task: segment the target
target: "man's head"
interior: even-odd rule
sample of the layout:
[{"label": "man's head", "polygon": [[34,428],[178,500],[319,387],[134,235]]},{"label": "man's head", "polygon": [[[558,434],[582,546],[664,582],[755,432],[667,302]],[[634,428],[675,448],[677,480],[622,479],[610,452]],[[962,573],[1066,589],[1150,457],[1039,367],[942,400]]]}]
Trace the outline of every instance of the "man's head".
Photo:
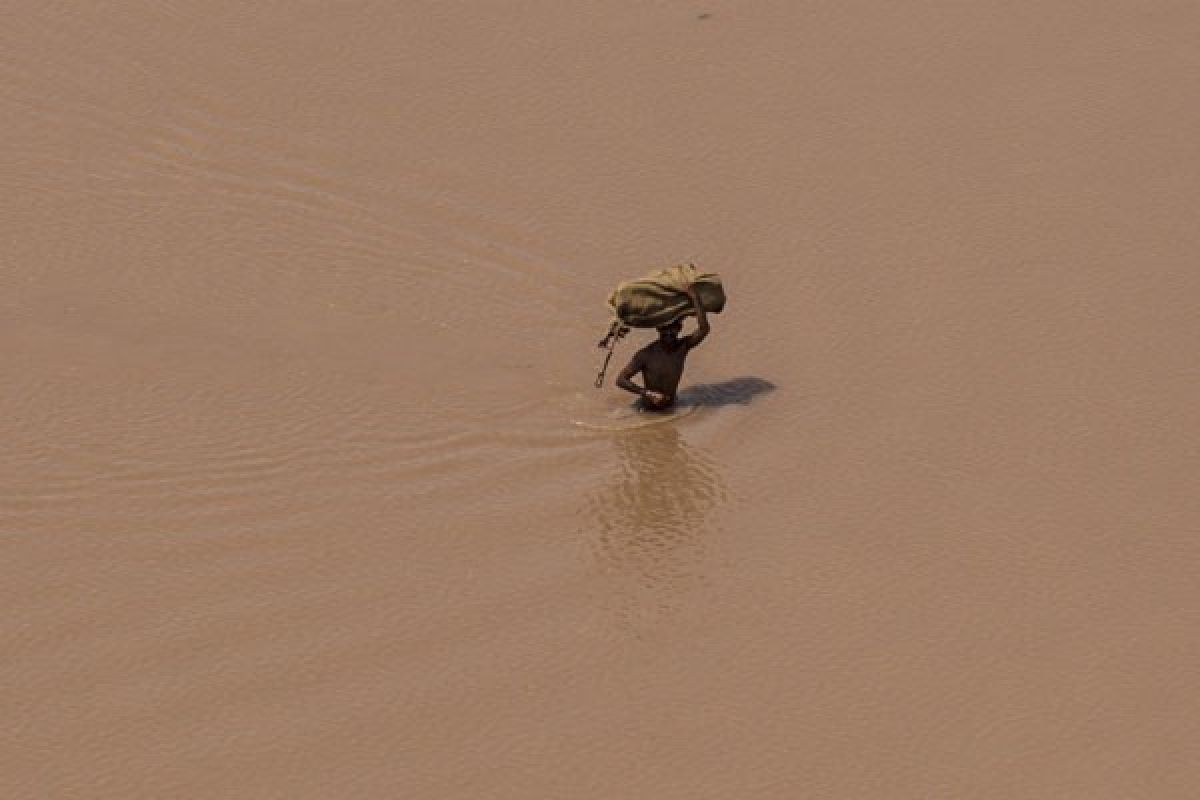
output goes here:
[{"label": "man's head", "polygon": [[660,326],[657,329],[661,341],[665,344],[671,345],[675,344],[682,329],[682,323],[677,320],[666,325]]}]

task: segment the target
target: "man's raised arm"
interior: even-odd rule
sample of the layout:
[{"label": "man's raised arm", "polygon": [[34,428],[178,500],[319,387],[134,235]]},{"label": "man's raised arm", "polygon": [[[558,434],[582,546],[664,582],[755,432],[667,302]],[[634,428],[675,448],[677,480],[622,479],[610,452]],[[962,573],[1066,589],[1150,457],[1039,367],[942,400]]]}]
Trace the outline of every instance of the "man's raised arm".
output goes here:
[{"label": "man's raised arm", "polygon": [[687,293],[695,309],[698,328],[695,332],[687,336],[685,340],[689,349],[698,346],[707,336],[710,330],[710,326],[706,314],[705,310],[700,300],[693,284],[688,286]]}]

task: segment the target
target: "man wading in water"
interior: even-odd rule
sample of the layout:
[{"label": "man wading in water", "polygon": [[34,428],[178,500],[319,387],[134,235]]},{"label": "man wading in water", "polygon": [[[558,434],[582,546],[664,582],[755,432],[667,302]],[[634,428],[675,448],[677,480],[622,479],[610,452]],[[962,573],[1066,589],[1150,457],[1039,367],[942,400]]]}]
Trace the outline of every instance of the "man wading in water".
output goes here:
[{"label": "man wading in water", "polygon": [[[702,342],[711,330],[705,312],[693,286],[689,286],[687,292],[695,310],[698,327],[696,331],[688,336],[679,338],[682,324],[679,320],[658,328],[659,339],[638,351],[618,377],[616,383],[620,388],[639,395],[641,405],[645,410],[666,411],[673,405],[688,352]],[[639,373],[643,374],[644,388],[632,382],[631,378]]]}]

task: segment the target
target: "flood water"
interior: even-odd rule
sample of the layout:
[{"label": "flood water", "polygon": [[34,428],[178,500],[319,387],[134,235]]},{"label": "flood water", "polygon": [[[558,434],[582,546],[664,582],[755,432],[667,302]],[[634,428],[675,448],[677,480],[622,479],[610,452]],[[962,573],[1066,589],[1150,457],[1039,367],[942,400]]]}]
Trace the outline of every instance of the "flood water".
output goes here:
[{"label": "flood water", "polygon": [[[7,798],[1121,798],[1193,798],[1200,736],[1200,500],[1200,225],[1200,10],[1188,3],[1054,0],[1005,4],[650,0],[42,2],[9,0],[0,27],[0,678],[0,796]],[[636,331],[619,346],[605,389],[593,389],[608,293],[618,281],[684,260],[721,275],[730,303],[689,361],[681,416],[636,427],[611,377],[649,336]]]}]

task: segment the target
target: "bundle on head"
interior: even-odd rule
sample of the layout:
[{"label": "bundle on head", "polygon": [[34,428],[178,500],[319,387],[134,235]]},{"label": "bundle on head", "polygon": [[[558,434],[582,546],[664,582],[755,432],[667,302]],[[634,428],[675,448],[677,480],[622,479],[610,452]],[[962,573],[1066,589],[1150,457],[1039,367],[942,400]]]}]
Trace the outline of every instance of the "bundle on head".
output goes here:
[{"label": "bundle on head", "polygon": [[689,284],[694,286],[700,302],[707,313],[721,313],[726,301],[720,277],[713,273],[700,273],[693,264],[683,264],[664,269],[656,270],[640,279],[621,283],[610,295],[608,304],[616,318],[627,327],[657,328],[695,313],[686,291]]}]

